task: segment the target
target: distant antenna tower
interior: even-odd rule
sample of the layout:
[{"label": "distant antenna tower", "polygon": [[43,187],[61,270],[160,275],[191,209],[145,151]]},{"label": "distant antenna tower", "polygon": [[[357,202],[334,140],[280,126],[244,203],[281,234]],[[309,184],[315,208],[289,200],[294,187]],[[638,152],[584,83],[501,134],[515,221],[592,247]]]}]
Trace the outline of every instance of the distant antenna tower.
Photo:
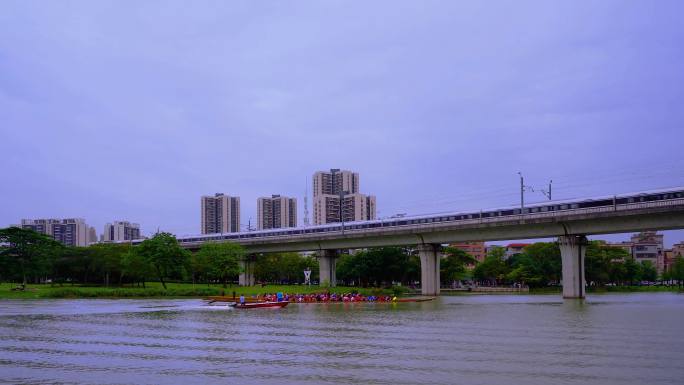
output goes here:
[{"label": "distant antenna tower", "polygon": [[308,179],[307,177],[306,184],[304,200],[304,226],[309,226],[310,224],[309,219],[308,200]]}]

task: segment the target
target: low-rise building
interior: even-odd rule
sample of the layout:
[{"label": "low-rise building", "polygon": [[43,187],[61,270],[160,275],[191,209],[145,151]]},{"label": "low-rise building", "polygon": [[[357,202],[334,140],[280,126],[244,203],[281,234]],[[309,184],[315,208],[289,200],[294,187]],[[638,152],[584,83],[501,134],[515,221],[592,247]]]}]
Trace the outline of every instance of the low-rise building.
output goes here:
[{"label": "low-rise building", "polygon": [[486,247],[484,241],[468,241],[464,242],[458,242],[450,244],[449,246],[459,249],[467,253],[474,258],[479,262],[485,261],[486,253]]},{"label": "low-rise building", "polygon": [[506,260],[515,255],[520,254],[522,253],[524,248],[530,245],[529,243],[511,243],[506,246],[505,256],[504,257]]},{"label": "low-rise building", "polygon": [[632,255],[636,262],[650,261],[657,270],[658,274],[662,274],[664,270],[663,245],[663,235],[653,231],[644,231],[631,236],[632,250]]}]

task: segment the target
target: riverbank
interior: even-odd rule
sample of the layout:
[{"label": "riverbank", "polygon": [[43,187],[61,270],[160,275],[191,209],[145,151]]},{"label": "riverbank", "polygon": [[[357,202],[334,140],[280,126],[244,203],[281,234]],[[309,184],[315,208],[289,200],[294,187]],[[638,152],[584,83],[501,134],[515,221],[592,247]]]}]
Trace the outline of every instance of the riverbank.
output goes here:
[{"label": "riverbank", "polygon": [[[0,299],[83,298],[202,298],[210,296],[231,295],[235,292],[237,296],[243,294],[247,296],[279,292],[307,294],[324,292],[328,290],[318,286],[290,285],[274,285],[243,287],[235,286],[224,288],[220,285],[206,285],[186,283],[168,283],[166,291],[159,282],[147,282],[145,288],[128,286],[120,287],[115,287],[67,285],[62,286],[45,284],[29,284],[24,291],[12,291],[18,285],[6,283],[0,284]],[[684,292],[676,286],[606,286],[604,287],[588,287],[588,293],[619,293],[642,292]],[[348,287],[329,288],[330,292],[339,294],[353,292],[357,292],[363,295],[392,295],[397,294],[391,289]],[[531,288],[528,294],[552,294],[561,292],[561,287],[548,287],[544,288]],[[470,294],[488,294],[490,292],[466,292]],[[443,294],[458,294],[461,292],[449,293],[446,289]]]},{"label": "riverbank", "polygon": [[[166,291],[159,282],[147,282],[145,287],[115,287],[67,285],[62,286],[45,284],[29,284],[24,291],[11,290],[19,285],[4,283],[0,284],[0,299],[82,298],[203,298],[208,296],[231,295],[235,292],[238,296],[242,294],[248,296],[269,293],[281,292],[306,294],[317,293],[328,290],[318,286],[290,285],[274,285],[243,287],[235,286],[224,288],[220,285],[206,285],[186,283],[167,283]],[[330,289],[330,293],[346,293],[354,291],[366,295],[393,295],[393,290],[389,289],[346,287],[336,287]]]}]

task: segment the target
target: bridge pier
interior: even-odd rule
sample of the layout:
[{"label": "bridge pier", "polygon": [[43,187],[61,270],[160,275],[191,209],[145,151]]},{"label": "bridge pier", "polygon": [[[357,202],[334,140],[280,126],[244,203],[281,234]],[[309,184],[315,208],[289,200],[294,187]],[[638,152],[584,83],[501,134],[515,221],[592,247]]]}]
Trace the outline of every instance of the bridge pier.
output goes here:
[{"label": "bridge pier", "polygon": [[239,275],[239,286],[255,286],[254,268],[255,269],[255,256],[246,256],[245,259],[239,261],[239,264],[241,271]]},{"label": "bridge pier", "polygon": [[339,255],[337,250],[322,250],[318,253],[319,269],[319,285],[323,286],[336,287],[336,261]]},{"label": "bridge pier", "polygon": [[422,244],[417,247],[419,253],[421,265],[421,295],[439,295],[440,291],[440,263],[441,255],[440,253],[441,245],[437,244]]},{"label": "bridge pier", "polygon": [[563,298],[584,299],[585,295],[586,282],[585,277],[585,255],[587,243],[586,237],[582,235],[569,235],[567,236],[560,236],[558,239],[561,253],[562,265],[562,288]]}]

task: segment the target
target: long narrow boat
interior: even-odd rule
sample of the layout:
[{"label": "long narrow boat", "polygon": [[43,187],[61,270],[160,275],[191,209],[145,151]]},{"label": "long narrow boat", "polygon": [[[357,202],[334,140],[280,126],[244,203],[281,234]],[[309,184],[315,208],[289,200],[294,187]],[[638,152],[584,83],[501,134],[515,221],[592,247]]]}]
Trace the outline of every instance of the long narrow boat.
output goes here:
[{"label": "long narrow boat", "polygon": [[270,302],[248,303],[237,303],[234,307],[240,309],[263,308],[282,308],[288,305],[290,301],[283,301],[279,302]]},{"label": "long narrow boat", "polygon": [[436,299],[436,297],[420,297],[416,298],[400,298],[395,301],[397,302],[422,302],[431,301]]}]

